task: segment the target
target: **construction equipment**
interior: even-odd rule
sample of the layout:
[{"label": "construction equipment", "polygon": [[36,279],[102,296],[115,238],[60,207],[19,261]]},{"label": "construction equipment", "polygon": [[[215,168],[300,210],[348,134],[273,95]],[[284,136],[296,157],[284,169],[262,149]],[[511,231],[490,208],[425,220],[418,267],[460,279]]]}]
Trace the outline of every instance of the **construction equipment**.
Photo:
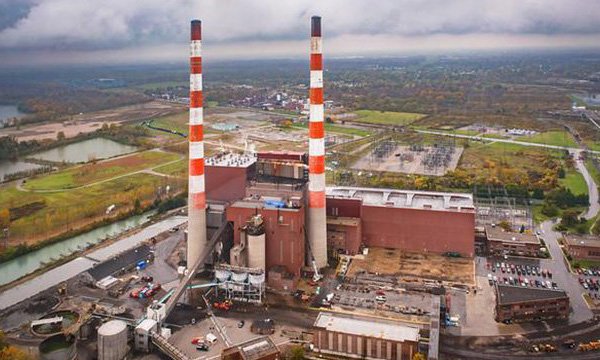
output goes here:
[{"label": "construction equipment", "polygon": [[323,278],[323,277],[319,272],[319,270],[315,260],[315,258],[310,245],[310,241],[308,241],[308,237],[306,235],[306,228],[305,231],[305,237],[306,245],[308,248],[308,253],[310,256],[311,263],[314,271],[312,281],[316,283],[317,282]]},{"label": "construction equipment", "polygon": [[591,341],[587,343],[583,343],[579,344],[578,349],[578,351],[588,351],[599,350],[600,348],[600,340],[595,340],[597,341]]},{"label": "construction equipment", "polygon": [[213,308],[221,310],[228,311],[230,310],[233,304],[231,300],[227,299],[221,302],[216,302],[213,304]]}]

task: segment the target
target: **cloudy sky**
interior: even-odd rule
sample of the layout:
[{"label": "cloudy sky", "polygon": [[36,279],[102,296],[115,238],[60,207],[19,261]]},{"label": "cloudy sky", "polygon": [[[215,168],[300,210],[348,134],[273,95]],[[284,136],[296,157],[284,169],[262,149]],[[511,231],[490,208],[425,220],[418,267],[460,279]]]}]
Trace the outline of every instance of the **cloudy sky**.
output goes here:
[{"label": "cloudy sky", "polygon": [[204,56],[211,59],[250,59],[306,56],[308,49],[309,17],[316,14],[323,16],[324,50],[329,57],[350,56],[402,55],[420,53],[445,53],[464,50],[478,50],[548,48],[600,48],[600,0],[281,0],[0,0],[0,65],[82,63],[185,62],[188,52],[189,20],[196,18],[203,20]]}]

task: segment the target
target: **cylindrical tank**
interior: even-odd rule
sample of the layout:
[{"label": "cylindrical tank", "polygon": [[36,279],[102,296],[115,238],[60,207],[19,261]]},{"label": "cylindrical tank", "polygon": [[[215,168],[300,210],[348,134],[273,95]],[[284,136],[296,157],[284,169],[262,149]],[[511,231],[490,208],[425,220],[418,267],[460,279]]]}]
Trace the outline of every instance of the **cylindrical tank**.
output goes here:
[{"label": "cylindrical tank", "polygon": [[237,282],[244,282],[246,281],[248,277],[248,273],[240,273],[232,272],[231,276],[231,280]]},{"label": "cylindrical tank", "polygon": [[228,280],[231,276],[231,272],[226,270],[222,270],[218,269],[219,270],[215,270],[215,275],[216,279],[220,282],[224,282]]},{"label": "cylindrical tank", "polygon": [[127,327],[126,323],[120,320],[111,320],[101,326],[98,330],[98,360],[122,360],[126,355],[128,351],[127,341],[128,335]]},{"label": "cylindrical tank", "polygon": [[72,360],[77,358],[76,339],[72,336],[66,337],[62,334],[58,334],[45,339],[39,346],[40,360]]},{"label": "cylindrical tank", "polygon": [[248,223],[247,230],[247,240],[248,262],[248,267],[253,268],[258,268],[264,271],[266,270],[266,241],[264,223],[262,216],[257,215],[252,217]]},{"label": "cylindrical tank", "polygon": [[265,277],[264,273],[262,274],[249,274],[249,283],[255,286],[259,286],[263,284],[265,281]]},{"label": "cylindrical tank", "polygon": [[248,267],[261,269],[265,272],[266,264],[266,242],[265,233],[258,235],[250,235],[249,233],[247,238],[248,244]]}]

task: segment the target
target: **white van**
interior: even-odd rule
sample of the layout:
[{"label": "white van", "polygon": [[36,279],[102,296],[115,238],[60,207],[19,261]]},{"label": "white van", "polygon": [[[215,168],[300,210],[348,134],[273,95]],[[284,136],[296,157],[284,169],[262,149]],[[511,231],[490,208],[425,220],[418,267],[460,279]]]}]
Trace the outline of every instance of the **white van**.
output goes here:
[{"label": "white van", "polygon": [[212,344],[213,344],[217,341],[217,337],[213,334],[211,333],[206,334],[205,343]]}]

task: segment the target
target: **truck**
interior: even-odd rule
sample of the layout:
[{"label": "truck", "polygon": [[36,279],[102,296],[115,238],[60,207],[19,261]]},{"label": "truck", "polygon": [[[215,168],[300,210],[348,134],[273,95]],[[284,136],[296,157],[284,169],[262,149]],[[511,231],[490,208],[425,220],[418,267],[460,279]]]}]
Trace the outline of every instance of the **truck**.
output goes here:
[{"label": "truck", "polygon": [[214,308],[217,309],[225,311],[229,311],[231,308],[233,304],[231,300],[227,299],[221,302],[214,302],[213,305]]}]

